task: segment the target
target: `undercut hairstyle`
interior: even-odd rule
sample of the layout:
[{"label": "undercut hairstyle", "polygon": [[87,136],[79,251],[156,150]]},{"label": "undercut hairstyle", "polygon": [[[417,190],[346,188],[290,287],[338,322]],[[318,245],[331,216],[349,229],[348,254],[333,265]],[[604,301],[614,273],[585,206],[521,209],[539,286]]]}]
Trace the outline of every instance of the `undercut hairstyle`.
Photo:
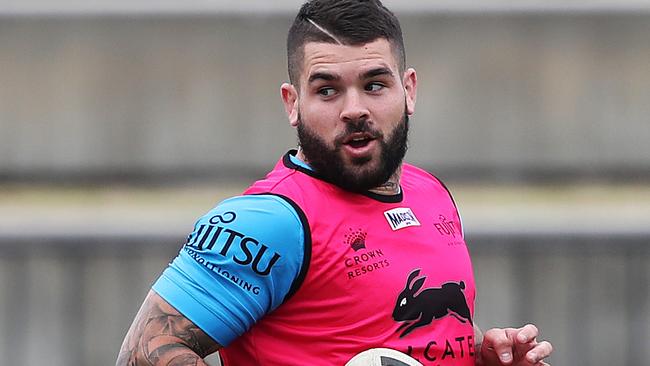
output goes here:
[{"label": "undercut hairstyle", "polygon": [[401,27],[395,15],[378,0],[310,0],[303,4],[289,30],[287,41],[288,72],[290,81],[294,86],[298,87],[304,55],[304,45],[310,42],[316,42],[329,43],[352,46],[359,46],[383,38],[388,41],[401,73],[405,71],[406,59]]}]

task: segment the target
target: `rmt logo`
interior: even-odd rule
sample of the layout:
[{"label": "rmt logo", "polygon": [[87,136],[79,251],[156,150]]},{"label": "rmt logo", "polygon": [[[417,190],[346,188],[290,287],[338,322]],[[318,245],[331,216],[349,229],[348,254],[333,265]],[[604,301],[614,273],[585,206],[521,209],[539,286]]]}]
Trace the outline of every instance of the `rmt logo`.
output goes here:
[{"label": "rmt logo", "polygon": [[417,293],[423,286],[426,276],[423,276],[415,280],[420,273],[420,268],[412,271],[409,275],[404,289],[397,298],[396,303],[392,316],[395,321],[400,322],[405,322],[395,331],[399,331],[403,328],[408,327],[400,334],[400,338],[404,337],[415,329],[430,324],[434,319],[438,319],[449,315],[453,316],[464,324],[467,320],[472,324],[471,314],[463,292],[465,285],[462,280],[458,283],[450,282],[443,284],[441,288],[427,288]]}]

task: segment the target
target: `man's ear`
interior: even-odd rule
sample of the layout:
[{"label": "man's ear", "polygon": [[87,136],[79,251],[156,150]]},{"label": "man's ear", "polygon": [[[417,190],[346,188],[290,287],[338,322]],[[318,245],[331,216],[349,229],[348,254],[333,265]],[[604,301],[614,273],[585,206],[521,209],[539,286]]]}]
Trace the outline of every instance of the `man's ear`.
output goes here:
[{"label": "man's ear", "polygon": [[409,116],[414,114],[417,95],[417,77],[415,69],[409,67],[404,73],[403,81],[403,85],[405,90],[406,100],[406,112]]},{"label": "man's ear", "polygon": [[299,121],[298,116],[299,112],[298,103],[298,93],[295,87],[291,84],[287,83],[283,83],[281,87],[281,96],[284,106],[289,122],[292,127],[297,127]]}]

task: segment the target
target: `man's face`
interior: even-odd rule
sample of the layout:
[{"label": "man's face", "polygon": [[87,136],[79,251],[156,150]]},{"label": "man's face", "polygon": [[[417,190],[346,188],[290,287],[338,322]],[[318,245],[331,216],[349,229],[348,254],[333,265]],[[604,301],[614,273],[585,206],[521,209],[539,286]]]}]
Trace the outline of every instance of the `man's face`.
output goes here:
[{"label": "man's face", "polygon": [[[347,130],[335,139],[334,147],[329,147],[327,143],[311,130],[302,118],[297,126],[299,142],[306,159],[323,178],[347,190],[361,192],[380,186],[387,181],[400,165],[407,149],[408,123],[408,117],[405,113],[403,118],[387,136],[377,130],[373,130],[365,120],[359,120],[356,124],[350,123]],[[360,134],[367,134],[379,144],[379,157],[374,160],[370,155],[354,158],[349,163],[344,160],[345,141],[349,140],[349,136],[359,135]],[[358,143],[353,141],[352,145]],[[369,164],[373,162],[377,164]]]},{"label": "man's face", "polygon": [[287,84],[282,86],[282,94],[291,124],[298,128],[298,135],[305,159],[326,178],[348,189],[357,191],[369,189],[384,183],[394,172],[401,162],[405,149],[408,114],[412,114],[414,108],[416,79],[414,70],[410,69],[401,74],[388,41],[383,38],[360,46],[349,46],[325,43],[307,43],[304,47],[304,58],[299,84],[299,90]]}]

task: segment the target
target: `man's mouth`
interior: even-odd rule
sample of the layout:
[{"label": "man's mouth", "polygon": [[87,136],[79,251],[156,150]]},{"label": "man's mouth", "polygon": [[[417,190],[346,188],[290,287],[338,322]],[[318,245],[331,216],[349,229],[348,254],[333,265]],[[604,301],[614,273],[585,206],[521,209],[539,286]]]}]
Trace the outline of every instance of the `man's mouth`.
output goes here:
[{"label": "man's mouth", "polygon": [[367,133],[355,133],[348,136],[345,140],[344,138],[343,144],[356,149],[362,148],[368,145],[372,141],[376,138]]}]

